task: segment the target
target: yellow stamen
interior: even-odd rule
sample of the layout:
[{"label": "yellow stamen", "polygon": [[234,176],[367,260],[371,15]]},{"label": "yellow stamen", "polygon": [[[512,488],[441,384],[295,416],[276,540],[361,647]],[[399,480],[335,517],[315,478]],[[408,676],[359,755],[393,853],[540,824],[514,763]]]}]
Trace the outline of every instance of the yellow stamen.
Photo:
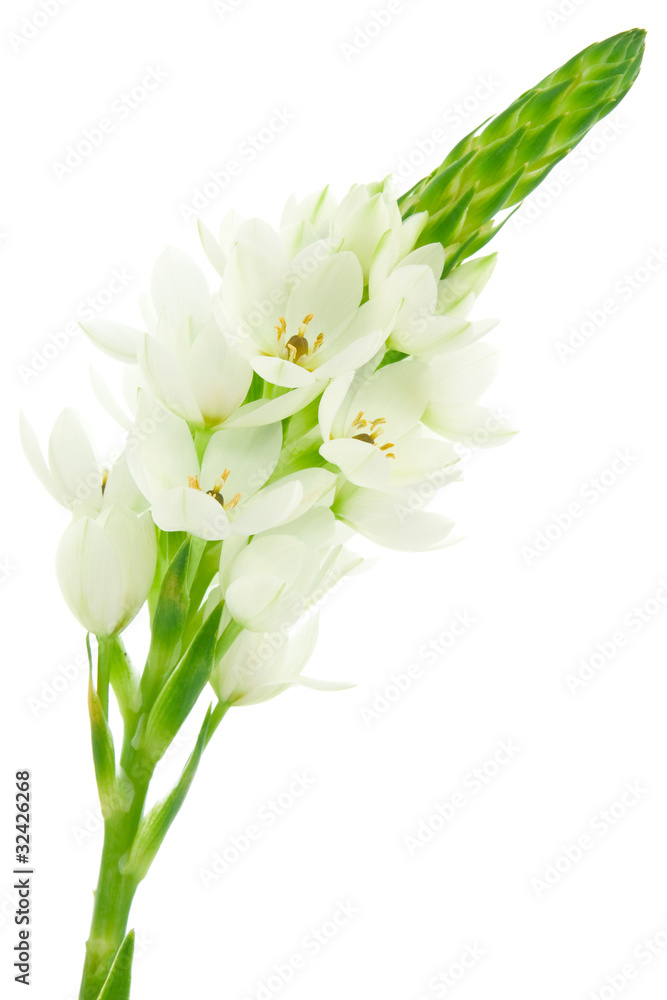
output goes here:
[{"label": "yellow stamen", "polygon": [[225,510],[229,510],[235,507],[239,502],[241,498],[241,493],[237,493],[230,502],[225,505]]},{"label": "yellow stamen", "polygon": [[195,477],[188,476],[188,486],[196,490],[201,491],[201,489],[198,478],[198,475],[194,476]]}]

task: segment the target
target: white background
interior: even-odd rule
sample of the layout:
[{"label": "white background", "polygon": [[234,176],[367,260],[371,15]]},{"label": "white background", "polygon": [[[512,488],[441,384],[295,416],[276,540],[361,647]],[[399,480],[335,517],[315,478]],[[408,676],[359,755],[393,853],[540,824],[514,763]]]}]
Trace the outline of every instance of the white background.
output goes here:
[{"label": "white background", "polygon": [[[2,13],[3,171],[0,261],[3,277],[3,514],[0,541],[4,627],[1,712],[0,975],[3,996],[26,995],[12,980],[12,775],[28,766],[34,783],[34,986],[35,1000],[66,1000],[76,994],[101,842],[87,726],[82,634],[60,599],[51,564],[66,517],[35,481],[16,444],[17,409],[23,407],[43,441],[60,408],[74,403],[86,411],[108,449],[119,439],[87,386],[90,361],[113,379],[117,371],[79,336],[64,339],[39,372],[37,357],[91,295],[97,303],[115,268],[133,276],[104,314],[135,324],[154,258],[168,242],[197,253],[196,228],[179,212],[213,171],[239,159],[244,169],[201,213],[213,229],[231,206],[277,221],[284,199],[331,182],[336,192],[396,170],[438,126],[447,134],[404,185],[431,169],[462,136],[587,44],[636,24],[650,29],[644,70],[629,97],[552,176],[556,182],[509,223],[494,243],[501,260],[476,314],[503,318],[491,339],[503,348],[503,371],[488,396],[522,431],[508,445],[467,459],[466,480],[443,491],[436,508],[455,516],[466,541],[432,555],[382,554],[378,566],[341,587],[323,610],[322,636],[310,673],[355,680],[357,688],[335,696],[297,690],[263,706],[231,712],[208,753],[187,804],[136,901],[133,919],[141,942],[132,997],[307,1000],[349,997],[547,1000],[664,996],[667,983],[667,733],[665,725],[667,599],[665,405],[664,15],[655,0],[563,3],[527,1],[407,2],[364,49],[342,49],[384,3],[241,0],[225,13],[209,2],[68,2],[24,45],[11,39],[40,8],[28,0],[5,0]],[[112,133],[81,164],[59,180],[53,167],[151,68],[168,76]],[[254,823],[261,838],[206,889],[200,874]],[[409,849],[407,840],[459,791],[466,801],[424,847]],[[275,107],[295,117],[251,162],[241,145],[270,121]],[[573,694],[566,680],[620,631],[627,641]],[[358,911],[315,955],[308,933],[334,917],[341,902]],[[405,692],[374,719],[362,710],[373,706],[412,663],[422,671]],[[469,772],[491,760],[502,740],[519,748],[477,792]],[[160,772],[163,788],[176,777],[196,730],[194,722]],[[297,953],[305,966],[283,987],[259,988]],[[556,349],[591,317],[599,320],[566,359]],[[467,946],[485,954],[445,993]],[[309,775],[313,786],[289,804],[293,773]],[[584,835],[590,847],[574,865],[562,855]],[[272,826],[264,818],[280,794],[288,807]],[[456,640],[449,633],[457,614],[474,620]],[[139,655],[146,637],[138,624],[127,640]],[[551,524],[542,555],[526,552]],[[627,782],[642,789],[619,806]],[[423,646],[433,640],[444,652],[427,658]],[[574,502],[581,513],[568,527],[565,513]],[[613,829],[601,816],[613,805]],[[608,298],[615,312],[596,313]]]}]

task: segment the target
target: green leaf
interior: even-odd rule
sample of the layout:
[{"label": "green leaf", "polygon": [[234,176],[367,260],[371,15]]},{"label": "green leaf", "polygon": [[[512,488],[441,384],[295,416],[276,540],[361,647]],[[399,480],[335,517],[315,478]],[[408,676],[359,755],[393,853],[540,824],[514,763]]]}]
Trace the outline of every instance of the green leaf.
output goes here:
[{"label": "green leaf", "polygon": [[157,693],[180,657],[182,636],[187,620],[189,609],[188,574],[192,548],[192,539],[189,535],[179,548],[164,576],[152,624],[152,638],[147,662],[141,681],[141,687],[143,704],[147,707],[151,705]]},{"label": "green leaf", "polygon": [[162,757],[191,711],[209,679],[214,663],[222,607],[220,603],[204,623],[181,661],[171,674],[159,694],[149,714],[137,748],[154,764]]},{"label": "green leaf", "polygon": [[134,952],[134,931],[130,931],[126,937],[117,953],[105,983],[99,995],[98,1000],[129,1000],[130,996],[132,963]]},{"label": "green leaf", "polygon": [[120,863],[120,871],[139,882],[145,877],[170,827],[181,807],[194,778],[204,749],[207,744],[212,712],[209,706],[195,746],[175,787],[165,799],[154,806],[152,810],[143,818],[128,855]]},{"label": "green leaf", "polygon": [[633,29],[589,46],[520,97],[503,112],[462,139],[438,168],[415,185],[398,200],[404,218],[427,209],[430,217],[417,242],[418,246],[439,240],[446,249],[445,275],[458,262],[485,245],[502,226],[494,218],[500,212],[518,205],[584,137],[593,125],[613,110],[628,92],[639,72],[643,55],[645,31]]}]

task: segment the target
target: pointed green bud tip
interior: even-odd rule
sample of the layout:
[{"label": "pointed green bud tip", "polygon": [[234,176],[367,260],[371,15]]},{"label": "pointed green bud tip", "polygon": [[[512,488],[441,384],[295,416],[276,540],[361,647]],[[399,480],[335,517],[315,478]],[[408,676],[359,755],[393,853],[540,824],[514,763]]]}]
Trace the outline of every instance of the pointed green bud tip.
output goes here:
[{"label": "pointed green bud tip", "polygon": [[640,70],[646,32],[639,28],[620,33],[586,48],[521,96],[485,126],[477,129],[461,140],[439,167],[403,195],[399,201],[403,218],[427,209],[429,217],[416,245],[441,242],[446,250],[445,275],[460,261],[481,249],[504,223],[494,223],[497,213],[518,205],[583,138],[592,127],[615,108],[631,88]]}]

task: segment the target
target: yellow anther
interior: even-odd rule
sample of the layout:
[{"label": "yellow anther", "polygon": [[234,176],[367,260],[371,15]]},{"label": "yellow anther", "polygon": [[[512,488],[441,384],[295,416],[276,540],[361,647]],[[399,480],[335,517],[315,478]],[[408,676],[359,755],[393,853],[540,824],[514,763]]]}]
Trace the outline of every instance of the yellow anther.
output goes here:
[{"label": "yellow anther", "polygon": [[188,476],[188,486],[196,490],[201,491],[201,489],[198,478],[198,475],[194,476],[195,477]]},{"label": "yellow anther", "polygon": [[225,505],[225,510],[229,510],[235,507],[239,502],[241,498],[241,493],[237,493],[230,502]]}]

